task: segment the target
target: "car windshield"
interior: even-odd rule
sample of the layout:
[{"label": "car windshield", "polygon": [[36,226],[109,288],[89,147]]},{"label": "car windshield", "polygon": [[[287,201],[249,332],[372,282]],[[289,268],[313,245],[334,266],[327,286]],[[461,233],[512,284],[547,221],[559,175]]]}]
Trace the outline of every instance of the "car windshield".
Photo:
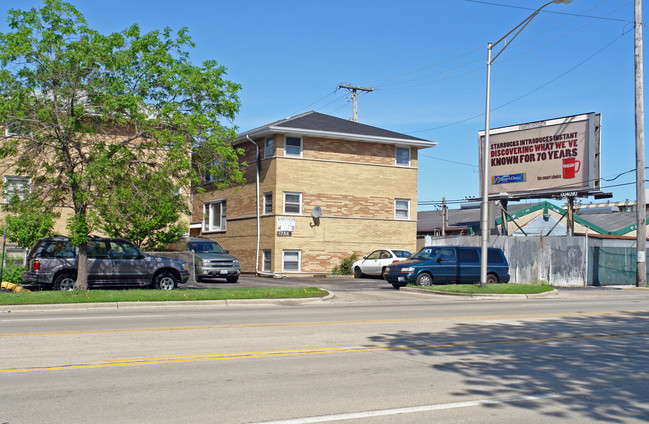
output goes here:
[{"label": "car windshield", "polygon": [[411,252],[403,250],[394,250],[393,252],[396,257],[403,258],[408,258],[413,255],[412,254]]},{"label": "car windshield", "polygon": [[224,253],[224,251],[219,244],[215,242],[205,241],[192,241],[188,243],[188,249],[191,251],[205,253]]},{"label": "car windshield", "polygon": [[424,247],[419,251],[411,257],[411,259],[428,260],[432,259],[439,251],[442,248],[438,247]]}]

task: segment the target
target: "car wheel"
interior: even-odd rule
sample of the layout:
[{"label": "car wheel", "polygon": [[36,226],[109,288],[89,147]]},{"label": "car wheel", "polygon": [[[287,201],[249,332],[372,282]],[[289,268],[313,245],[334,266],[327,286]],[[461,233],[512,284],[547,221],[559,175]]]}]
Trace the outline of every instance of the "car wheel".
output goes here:
[{"label": "car wheel", "polygon": [[356,278],[362,278],[364,274],[362,272],[360,268],[361,267],[357,267],[359,266],[355,267],[353,271],[355,279]]},{"label": "car wheel", "polygon": [[56,278],[54,285],[54,289],[60,291],[69,291],[73,290],[76,280],[76,276],[71,273],[63,273]]},{"label": "car wheel", "polygon": [[226,279],[227,283],[237,283],[239,277],[237,276],[238,277],[234,277],[228,278]]},{"label": "car wheel", "polygon": [[487,275],[487,284],[496,284],[500,281],[499,280],[496,274],[491,273]]},{"label": "car wheel", "polygon": [[165,271],[156,275],[155,280],[155,285],[156,289],[163,290],[171,290],[175,288],[178,284],[178,280],[176,276],[172,273],[167,271]]},{"label": "car wheel", "polygon": [[420,273],[417,277],[416,281],[416,285],[423,286],[432,286],[433,284],[433,279],[431,275],[427,273],[423,272],[425,273]]}]

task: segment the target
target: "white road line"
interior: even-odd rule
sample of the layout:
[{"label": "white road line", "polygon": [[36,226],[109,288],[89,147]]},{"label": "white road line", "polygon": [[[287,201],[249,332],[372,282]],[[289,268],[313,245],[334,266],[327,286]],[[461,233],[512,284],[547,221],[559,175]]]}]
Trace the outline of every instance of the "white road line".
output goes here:
[{"label": "white road line", "polygon": [[139,318],[162,317],[166,317],[169,315],[150,315],[136,315],[128,316],[124,315],[106,316],[97,316],[83,317],[79,316],[71,317],[59,317],[37,318],[16,318],[0,319],[0,322],[21,322],[44,321],[50,321],[81,320],[85,323],[93,320],[104,319]]},{"label": "white road line", "polygon": [[398,408],[392,409],[368,411],[353,413],[327,415],[283,420],[258,422],[253,424],[302,424],[327,422],[343,420],[358,419],[392,415],[416,413],[447,409],[471,407],[476,406],[502,404],[533,400],[538,400],[559,397],[559,394],[552,393],[550,394],[544,394],[525,396],[496,399],[486,399],[442,404],[426,405],[415,407]]}]

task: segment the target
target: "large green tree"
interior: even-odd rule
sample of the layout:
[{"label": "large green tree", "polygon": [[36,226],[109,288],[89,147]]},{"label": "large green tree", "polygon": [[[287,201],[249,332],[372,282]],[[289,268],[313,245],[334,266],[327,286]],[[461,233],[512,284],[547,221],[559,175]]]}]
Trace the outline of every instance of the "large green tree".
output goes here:
[{"label": "large green tree", "polygon": [[75,289],[87,289],[87,240],[105,210],[107,220],[116,209],[113,201],[119,202],[129,196],[124,191],[116,194],[110,190],[137,190],[142,188],[142,178],[157,187],[184,187],[185,194],[204,172],[226,175],[223,185],[244,181],[238,160],[241,152],[227,143],[235,134],[231,123],[239,109],[238,91],[240,86],[225,79],[225,69],[212,60],[195,66],[190,60],[189,50],[194,46],[185,28],[175,32],[170,29],[143,33],[136,24],[118,33],[105,35],[89,28],[82,14],[73,6],[59,0],[46,0],[39,9],[8,11],[8,32],[0,35],[0,120],[9,130],[0,139],[0,160],[17,174],[31,178],[33,194],[49,205],[71,207],[74,212],[68,223],[68,234],[79,249],[78,277]]}]

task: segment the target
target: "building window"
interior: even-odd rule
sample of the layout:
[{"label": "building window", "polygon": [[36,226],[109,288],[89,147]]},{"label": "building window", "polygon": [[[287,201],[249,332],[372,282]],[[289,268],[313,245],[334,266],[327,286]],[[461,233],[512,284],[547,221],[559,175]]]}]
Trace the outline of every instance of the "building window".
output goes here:
[{"label": "building window", "polygon": [[300,272],[301,252],[300,250],[284,250],[282,255],[283,271],[286,272]]},{"label": "building window", "polygon": [[30,188],[31,182],[29,178],[20,176],[4,176],[4,197],[5,201],[9,201],[10,197],[17,196],[21,199],[25,199],[26,194],[30,193]]},{"label": "building window", "polygon": [[302,157],[302,139],[295,137],[285,137],[285,156],[289,156]]},{"label": "building window", "polygon": [[217,181],[225,181],[227,177],[227,170],[224,165],[225,161],[223,160],[216,160],[209,163],[205,170],[204,177],[204,183],[211,183]]},{"label": "building window", "polygon": [[395,199],[395,219],[409,219],[410,213],[410,199]]},{"label": "building window", "polygon": [[203,230],[204,232],[219,231],[226,231],[226,201],[224,200],[204,204],[204,221]]},{"label": "building window", "polygon": [[264,199],[263,197],[264,203],[264,214],[272,214],[272,192],[268,192],[270,193],[264,193]]},{"label": "building window", "polygon": [[284,214],[301,214],[302,193],[284,192]]},{"label": "building window", "polygon": [[398,147],[397,145],[395,153],[396,157],[396,165],[403,166],[410,166],[411,157],[410,156],[410,148],[406,147]]},{"label": "building window", "polygon": [[264,151],[264,158],[270,158],[274,156],[274,140],[272,136],[265,138]]},{"label": "building window", "polygon": [[263,268],[262,270],[266,272],[271,272],[271,250],[264,250],[262,251],[263,257]]}]

